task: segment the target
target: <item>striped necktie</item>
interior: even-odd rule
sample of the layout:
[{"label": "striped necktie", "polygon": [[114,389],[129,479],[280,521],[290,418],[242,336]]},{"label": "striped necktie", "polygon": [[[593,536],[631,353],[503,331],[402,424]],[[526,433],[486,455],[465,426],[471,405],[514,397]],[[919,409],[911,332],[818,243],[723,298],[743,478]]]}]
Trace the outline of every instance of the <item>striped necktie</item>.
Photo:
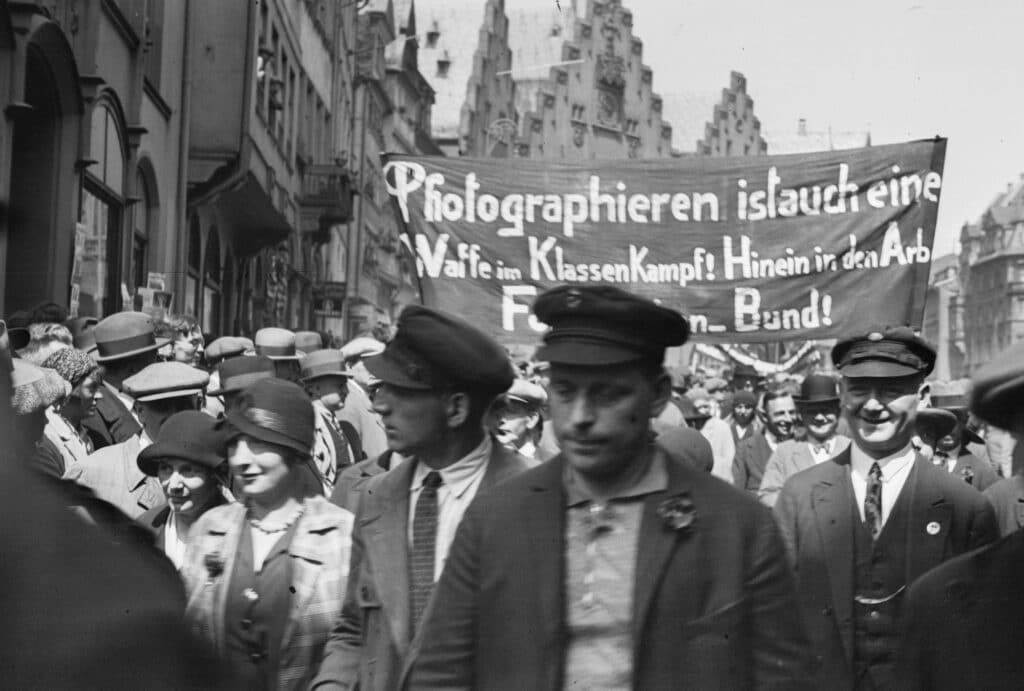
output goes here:
[{"label": "striped necktie", "polygon": [[870,530],[873,541],[877,540],[883,527],[882,512],[882,473],[878,463],[874,463],[869,470],[864,503],[865,522]]},{"label": "striped necktie", "polygon": [[413,631],[417,630],[434,583],[434,578],[438,521],[438,489],[442,482],[441,475],[436,471],[430,471],[424,479],[422,488],[416,504],[413,522],[413,543],[410,566],[412,597],[412,617]]}]

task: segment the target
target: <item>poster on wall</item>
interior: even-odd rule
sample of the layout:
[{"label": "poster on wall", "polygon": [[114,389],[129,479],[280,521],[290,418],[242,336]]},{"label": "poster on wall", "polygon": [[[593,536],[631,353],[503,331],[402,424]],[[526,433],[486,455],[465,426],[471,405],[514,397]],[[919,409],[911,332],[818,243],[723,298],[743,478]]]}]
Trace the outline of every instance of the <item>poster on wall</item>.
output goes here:
[{"label": "poster on wall", "polygon": [[506,344],[535,342],[545,327],[529,313],[537,294],[559,284],[612,284],[656,300],[688,316],[696,342],[731,343],[830,338],[881,325],[921,325],[942,181],[946,140],[941,138],[892,145],[798,155],[563,162],[531,159],[480,159],[387,155],[384,166],[386,187],[405,224],[403,240],[412,254],[425,301],[482,325]]}]

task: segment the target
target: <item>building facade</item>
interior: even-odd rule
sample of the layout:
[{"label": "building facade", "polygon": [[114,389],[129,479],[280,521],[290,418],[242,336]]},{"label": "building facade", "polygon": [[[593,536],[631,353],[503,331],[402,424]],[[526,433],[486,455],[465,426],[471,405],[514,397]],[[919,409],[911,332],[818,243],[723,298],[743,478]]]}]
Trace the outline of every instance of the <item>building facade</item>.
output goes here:
[{"label": "building facade", "polygon": [[977,223],[964,225],[961,232],[960,270],[959,274],[962,297],[963,330],[966,347],[965,375],[972,374],[1010,345],[1024,340],[1024,174],[987,208]]},{"label": "building facade", "polygon": [[966,376],[966,360],[963,323],[963,308],[959,275],[959,257],[954,254],[947,254],[932,260],[921,335],[936,347],[937,355],[932,378],[939,380],[953,380]]},{"label": "building facade", "polygon": [[151,271],[159,282],[176,267],[178,236],[184,209],[179,184],[183,158],[182,141],[187,115],[185,87],[187,80],[188,18],[187,3],[152,0],[61,1],[0,3],[0,101],[5,117],[0,133],[0,195],[5,213],[0,221],[0,310],[6,314],[49,300],[68,307],[72,314],[100,317],[133,305],[140,288],[148,288]]},{"label": "building facade", "polygon": [[507,8],[518,127],[514,144],[516,155],[550,159],[637,158],[667,157],[672,155],[672,127],[662,118],[663,100],[653,89],[653,71],[643,63],[643,41],[632,33],[633,15],[619,0],[581,0],[551,5],[520,0],[523,6],[513,0]]}]

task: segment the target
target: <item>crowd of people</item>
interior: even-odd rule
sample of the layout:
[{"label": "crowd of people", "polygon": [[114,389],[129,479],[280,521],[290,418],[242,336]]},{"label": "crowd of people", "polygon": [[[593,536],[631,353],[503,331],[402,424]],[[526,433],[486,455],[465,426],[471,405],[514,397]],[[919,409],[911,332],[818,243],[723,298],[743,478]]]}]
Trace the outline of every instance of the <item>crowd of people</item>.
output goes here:
[{"label": "crowd of people", "polygon": [[[611,286],[560,286],[538,296],[532,311],[549,328],[530,361],[513,361],[495,338],[453,314],[417,305],[404,308],[393,331],[338,344],[322,333],[264,327],[251,336],[206,337],[190,316],[155,319],[139,311],[73,320],[56,304],[13,315],[0,337],[6,445],[0,505],[19,510],[0,537],[10,562],[1,571],[9,660],[0,664],[5,679],[41,688],[450,689],[1011,689],[1024,684],[1024,589],[1015,580],[1024,562],[1024,362],[1024,345],[1013,346],[968,381],[931,382],[936,350],[907,326],[879,326],[837,341],[829,370],[772,380],[748,365],[712,372],[663,367],[666,349],[684,344],[691,335],[684,315]],[[46,627],[62,628],[55,653]]]}]

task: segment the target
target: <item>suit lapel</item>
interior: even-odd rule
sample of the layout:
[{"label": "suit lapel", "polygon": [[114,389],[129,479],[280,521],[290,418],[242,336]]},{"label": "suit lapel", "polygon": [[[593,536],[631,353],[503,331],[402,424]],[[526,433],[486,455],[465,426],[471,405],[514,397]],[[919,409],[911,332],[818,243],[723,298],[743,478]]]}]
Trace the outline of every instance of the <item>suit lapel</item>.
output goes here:
[{"label": "suit lapel", "polygon": [[381,601],[383,611],[388,620],[396,648],[403,654],[410,643],[411,633],[410,593],[408,551],[409,489],[416,462],[409,460],[397,465],[382,478],[376,492],[372,494],[364,490],[364,502],[372,496],[372,510],[364,522],[367,546],[370,551],[370,562],[373,566],[378,597]]},{"label": "suit lapel", "polygon": [[834,618],[839,624],[840,635],[848,659],[852,659],[853,646],[851,626],[841,622],[852,622],[853,572],[853,536],[854,496],[849,477],[850,451],[845,451],[831,462],[832,472],[812,487],[812,509],[814,513],[820,542],[820,550],[823,555],[828,574]]},{"label": "suit lapel", "polygon": [[316,583],[324,564],[328,557],[323,551],[334,542],[322,539],[325,533],[337,528],[334,522],[322,513],[316,502],[307,502],[307,514],[301,519],[289,549],[291,559],[292,581],[295,591],[290,610],[290,615],[281,639],[281,651],[287,650],[295,632],[297,624],[301,620],[316,589]]},{"label": "suit lapel", "polygon": [[899,498],[911,500],[907,525],[908,534],[906,542],[908,552],[905,583],[908,585],[920,575],[942,562],[953,514],[953,505],[947,502],[941,489],[933,480],[933,474],[945,471],[932,466],[922,456],[916,456],[904,490],[911,490],[910,496]]},{"label": "suit lapel", "polygon": [[560,455],[541,466],[543,472],[536,474],[534,482],[528,487],[524,502],[524,511],[530,542],[529,568],[525,570],[532,585],[528,592],[533,599],[531,603],[523,603],[524,608],[534,619],[534,630],[544,632],[543,647],[548,658],[547,669],[556,676],[548,681],[547,689],[559,687],[564,650],[563,629],[565,618],[564,588],[565,528],[565,512],[562,476],[565,460]]},{"label": "suit lapel", "polygon": [[488,464],[480,484],[481,490],[497,484],[509,478],[526,469],[527,464],[526,459],[495,442],[493,444]]},{"label": "suit lapel", "polygon": [[[668,477],[667,492],[656,492],[647,496],[644,501],[637,551],[633,612],[633,630],[634,646],[642,644],[642,634],[655,594],[674,552],[678,549],[684,549],[692,553],[699,553],[701,538],[700,530],[680,531],[669,529],[658,515],[658,507],[663,502],[686,494],[689,487],[685,475],[676,464],[666,460],[665,464]],[[695,559],[687,562],[695,566],[699,561]]]}]

